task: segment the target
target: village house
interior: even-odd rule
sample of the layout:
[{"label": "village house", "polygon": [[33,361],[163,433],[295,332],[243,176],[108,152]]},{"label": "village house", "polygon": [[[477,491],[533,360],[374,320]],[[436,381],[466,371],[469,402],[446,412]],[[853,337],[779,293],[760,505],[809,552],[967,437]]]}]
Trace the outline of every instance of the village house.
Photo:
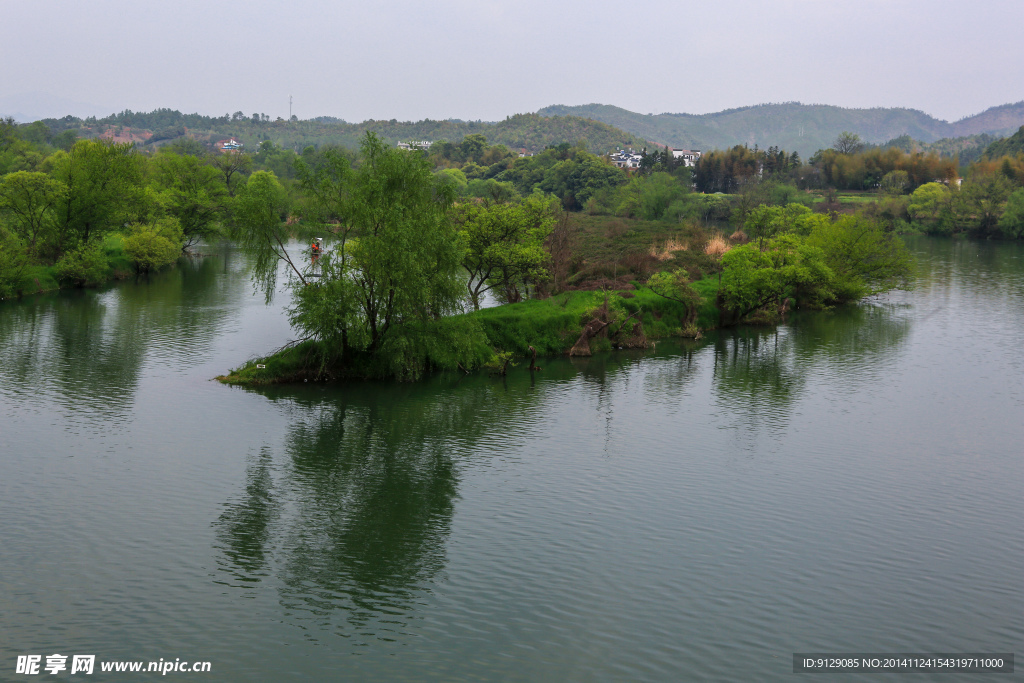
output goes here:
[{"label": "village house", "polygon": [[218,141],[214,144],[215,148],[225,153],[235,151],[240,151],[243,146],[244,145],[233,138]]},{"label": "village house", "polygon": [[428,150],[432,145],[432,141],[411,141],[407,142],[397,142],[397,149],[410,150],[414,149],[423,150]]},{"label": "village house", "polygon": [[671,148],[672,155],[674,159],[683,158],[685,166],[694,166],[701,156],[701,151],[697,150],[692,150]]},{"label": "village house", "polygon": [[620,168],[631,169],[639,168],[642,160],[642,155],[631,150],[619,150],[609,155],[609,159],[613,165]]}]

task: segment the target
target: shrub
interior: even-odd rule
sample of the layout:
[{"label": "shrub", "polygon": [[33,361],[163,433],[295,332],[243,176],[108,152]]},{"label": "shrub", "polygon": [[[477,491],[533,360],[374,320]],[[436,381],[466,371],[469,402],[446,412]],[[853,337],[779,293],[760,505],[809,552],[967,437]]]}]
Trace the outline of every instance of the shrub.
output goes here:
[{"label": "shrub", "polygon": [[138,224],[131,227],[128,235],[123,241],[123,247],[138,272],[143,273],[159,269],[176,261],[181,251],[181,246],[184,239],[178,220],[171,218],[163,218],[152,224]]},{"label": "shrub", "polygon": [[55,265],[57,275],[60,280],[69,282],[78,287],[95,286],[105,281],[108,276],[108,265],[106,257],[99,245],[95,243],[90,245],[83,245],[61,257]]},{"label": "shrub", "polygon": [[20,239],[15,235],[6,231],[0,225],[0,299],[11,298],[19,294],[19,284],[27,264],[27,258],[24,246]]}]

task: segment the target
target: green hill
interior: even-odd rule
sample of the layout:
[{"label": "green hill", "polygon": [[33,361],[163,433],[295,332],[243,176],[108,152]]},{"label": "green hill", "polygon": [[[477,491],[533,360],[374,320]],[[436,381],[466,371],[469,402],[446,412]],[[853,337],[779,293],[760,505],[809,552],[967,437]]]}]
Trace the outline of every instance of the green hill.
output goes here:
[{"label": "green hill", "polygon": [[774,146],[799,152],[805,158],[819,149],[829,147],[842,131],[855,132],[868,142],[878,144],[906,135],[915,140],[931,143],[943,138],[954,138],[980,134],[1007,135],[1024,123],[1024,101],[991,108],[977,115],[952,123],[939,120],[921,111],[899,108],[850,109],[826,105],[807,105],[795,102],[758,105],[702,115],[665,113],[656,115],[635,113],[615,106],[596,104],[575,106],[555,105],[539,110],[541,116],[579,116],[601,121],[656,143],[691,149],[724,149],[739,144],[764,147]]},{"label": "green hill", "polygon": [[1012,136],[993,142],[985,151],[985,156],[991,159],[997,159],[1003,155],[1014,156],[1020,153],[1024,152],[1024,126],[1021,126]]},{"label": "green hill", "polygon": [[183,137],[191,137],[210,144],[219,140],[233,137],[244,144],[246,149],[255,149],[262,140],[270,140],[280,146],[300,151],[307,146],[333,144],[356,149],[365,131],[371,131],[393,144],[400,141],[421,140],[435,141],[443,139],[456,142],[470,134],[483,134],[491,144],[503,144],[511,148],[537,152],[550,145],[583,142],[590,151],[603,154],[615,148],[647,145],[643,139],[602,122],[575,116],[543,116],[536,114],[517,114],[499,122],[463,121],[455,120],[407,122],[375,120],[352,124],[329,116],[309,120],[275,121],[254,115],[251,119],[240,115],[213,117],[161,109],[146,113],[127,111],[101,119],[68,117],[43,121],[54,132],[75,128],[84,137],[107,136],[132,141],[144,147],[166,144]]}]

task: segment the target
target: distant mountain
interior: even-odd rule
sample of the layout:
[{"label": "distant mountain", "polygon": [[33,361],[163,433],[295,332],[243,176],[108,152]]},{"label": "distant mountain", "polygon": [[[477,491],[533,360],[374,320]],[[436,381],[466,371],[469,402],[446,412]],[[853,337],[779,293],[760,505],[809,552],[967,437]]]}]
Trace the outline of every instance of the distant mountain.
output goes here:
[{"label": "distant mountain", "polygon": [[758,105],[702,115],[665,113],[656,115],[644,115],[610,105],[594,104],[574,106],[557,105],[543,108],[537,113],[543,116],[577,116],[601,121],[659,144],[692,149],[724,149],[739,144],[762,147],[777,146],[788,151],[795,150],[806,158],[819,149],[829,147],[842,131],[852,131],[868,142],[878,144],[905,135],[923,142],[981,134],[1008,135],[1024,123],[1024,101],[990,108],[979,114],[951,123],[937,119],[921,111],[899,108],[850,109],[826,105],[807,105],[795,102]]}]

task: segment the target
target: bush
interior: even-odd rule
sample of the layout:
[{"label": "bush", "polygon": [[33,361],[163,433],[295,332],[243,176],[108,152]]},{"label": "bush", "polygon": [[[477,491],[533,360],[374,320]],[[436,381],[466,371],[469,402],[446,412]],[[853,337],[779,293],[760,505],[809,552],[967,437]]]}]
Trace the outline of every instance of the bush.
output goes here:
[{"label": "bush", "polygon": [[13,234],[6,231],[0,225],[0,299],[11,298],[19,294],[19,285],[28,261],[23,243]]},{"label": "bush", "polygon": [[999,221],[998,225],[1003,237],[1011,239],[1024,237],[1024,189],[1019,189],[1009,196],[1005,210]]},{"label": "bush", "polygon": [[99,244],[84,245],[65,254],[58,261],[55,266],[58,279],[71,283],[78,287],[95,286],[105,281],[108,276],[108,264],[107,259]]},{"label": "bush", "polygon": [[123,241],[123,249],[131,260],[137,272],[144,273],[161,268],[175,262],[180,254],[184,239],[181,228],[177,220],[173,218],[163,218],[152,224],[139,224],[132,226]]}]

